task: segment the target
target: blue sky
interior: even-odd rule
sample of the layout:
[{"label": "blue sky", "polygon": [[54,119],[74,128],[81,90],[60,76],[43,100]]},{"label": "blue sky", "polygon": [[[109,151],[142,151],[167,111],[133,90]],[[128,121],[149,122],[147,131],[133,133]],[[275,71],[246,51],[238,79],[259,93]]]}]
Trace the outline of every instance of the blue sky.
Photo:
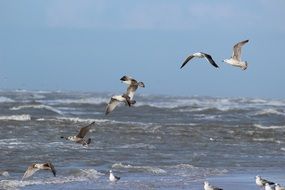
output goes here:
[{"label": "blue sky", "polygon": [[[282,58],[285,48],[285,0],[245,0],[237,1],[225,0],[215,1],[209,0],[201,1],[177,0],[179,1],[161,0],[152,1],[114,0],[51,0],[47,1],[41,0],[0,0],[0,89],[57,90],[64,90],[106,92],[121,92],[125,90],[125,86],[118,81],[122,75],[130,75],[145,83],[146,88],[139,91],[145,94],[160,94],[189,96],[196,95],[226,97],[242,97],[285,98],[285,64]],[[249,43],[244,46],[242,58],[250,63],[248,69],[244,71],[222,63],[223,59],[231,57],[232,47],[236,42],[249,39]],[[180,66],[188,55],[197,51],[208,52],[221,68],[217,70],[202,59],[193,60],[180,71]]]}]

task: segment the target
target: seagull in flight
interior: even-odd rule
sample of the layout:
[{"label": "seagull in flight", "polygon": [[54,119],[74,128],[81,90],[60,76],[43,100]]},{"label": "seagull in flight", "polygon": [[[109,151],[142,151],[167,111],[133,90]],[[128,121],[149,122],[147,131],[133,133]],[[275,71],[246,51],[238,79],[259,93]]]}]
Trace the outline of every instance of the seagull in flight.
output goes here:
[{"label": "seagull in flight", "polygon": [[187,57],[186,60],[185,60],[180,68],[180,69],[184,67],[191,59],[196,58],[206,58],[208,62],[214,66],[214,67],[219,68],[219,67],[212,58],[211,55],[204,53],[200,52],[196,52],[198,53],[195,53]]},{"label": "seagull in flight", "polygon": [[94,122],[90,123],[90,124],[86,126],[81,128],[78,134],[74,136],[70,136],[66,137],[61,136],[61,138],[65,138],[67,140],[75,142],[83,145],[87,145],[90,144],[91,140],[90,138],[86,140],[85,138],[84,140],[84,138],[89,131],[91,127],[91,126],[95,124],[95,122]]},{"label": "seagull in flight", "polygon": [[249,40],[246,40],[242,41],[234,45],[233,49],[233,53],[230,59],[226,59],[222,61],[233,66],[239,67],[243,70],[246,70],[248,66],[248,65],[247,61],[242,61],[241,58],[241,49],[243,45],[249,42]]},{"label": "seagull in flight", "polygon": [[111,99],[107,105],[105,113],[105,115],[107,115],[114,110],[117,106],[118,105],[122,102],[123,102],[130,107],[132,107],[130,106],[136,103],[136,101],[135,100],[131,100],[129,96],[126,94],[122,94],[124,95],[116,95],[111,97]]},{"label": "seagull in flight", "polygon": [[134,96],[135,92],[139,86],[140,87],[145,88],[145,86],[143,82],[139,82],[131,77],[129,76],[123,76],[120,80],[124,83],[128,85],[129,85],[127,89],[126,95],[127,94],[130,98],[130,100],[132,100]]},{"label": "seagull in flight", "polygon": [[54,174],[52,175],[56,176],[56,171],[53,165],[51,164],[53,163],[48,162],[47,163],[39,164],[35,164],[35,163],[29,166],[23,176],[22,179],[23,180],[31,176],[36,172],[39,170],[49,170]]}]

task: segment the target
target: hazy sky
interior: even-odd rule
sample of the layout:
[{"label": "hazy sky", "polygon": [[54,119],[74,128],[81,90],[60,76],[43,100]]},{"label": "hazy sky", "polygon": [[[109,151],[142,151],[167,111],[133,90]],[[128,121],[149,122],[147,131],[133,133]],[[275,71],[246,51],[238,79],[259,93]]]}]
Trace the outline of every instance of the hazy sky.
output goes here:
[{"label": "hazy sky", "polygon": [[[124,75],[130,75],[145,83],[146,89],[140,89],[140,93],[147,94],[162,94],[187,96],[198,95],[225,97],[242,97],[285,98],[285,63],[282,57],[285,52],[285,0],[242,0],[238,1],[224,0],[217,1],[209,0],[200,1],[180,0],[146,0],[142,1],[124,0],[0,0],[0,89],[57,90],[93,91],[98,92],[123,92],[126,87],[118,80]],[[232,53],[232,47],[237,41],[249,39],[249,43],[244,46],[242,58],[250,63],[248,69],[244,71],[221,62],[224,58],[229,58]],[[210,53],[221,69],[216,69],[210,65],[203,59],[196,59],[180,70],[181,64],[188,55],[198,51]]]}]

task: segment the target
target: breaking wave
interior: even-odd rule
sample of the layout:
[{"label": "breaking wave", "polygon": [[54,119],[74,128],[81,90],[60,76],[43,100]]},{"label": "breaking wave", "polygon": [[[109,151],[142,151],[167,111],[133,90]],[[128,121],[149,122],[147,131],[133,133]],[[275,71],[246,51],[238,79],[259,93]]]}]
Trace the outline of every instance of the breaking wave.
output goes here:
[{"label": "breaking wave", "polygon": [[130,164],[125,165],[121,163],[116,163],[112,165],[112,168],[119,169],[126,169],[131,171],[135,171],[138,172],[138,171],[151,173],[156,174],[163,174],[167,173],[166,171],[162,169],[157,167],[145,166],[138,166],[128,165]]},{"label": "breaking wave", "polygon": [[25,181],[17,180],[1,180],[0,183],[0,189],[13,190],[17,190],[27,186],[36,185],[55,184],[60,184],[76,182],[87,181],[97,179],[104,175],[94,169],[80,169],[79,171],[69,176],[65,177],[47,178],[41,179],[23,180]]},{"label": "breaking wave", "polygon": [[0,103],[5,103],[16,102],[14,100],[7,97],[1,96],[0,99]]},{"label": "breaking wave", "polygon": [[97,97],[95,98],[91,97],[89,98],[73,99],[61,99],[51,100],[47,100],[43,101],[43,102],[55,105],[60,104],[89,104],[94,105],[105,104],[109,101],[109,97],[104,98],[102,97]]},{"label": "breaking wave", "polygon": [[285,129],[285,126],[266,126],[258,124],[254,124],[254,128],[255,127],[262,129]]},{"label": "breaking wave", "polygon": [[273,114],[278,115],[285,115],[285,113],[281,111],[271,108],[267,108],[269,109],[264,109],[259,111],[256,113],[254,114],[257,115],[263,116],[266,115],[272,115],[270,114],[275,115]]},{"label": "breaking wave", "polygon": [[31,120],[31,116],[27,114],[22,114],[24,115],[16,115],[4,116],[0,116],[0,120],[7,120],[22,121],[27,121]]},{"label": "breaking wave", "polygon": [[14,110],[15,112],[15,110],[28,109],[30,108],[35,109],[45,109],[51,111],[60,115],[62,115],[62,112],[61,111],[50,106],[44,105],[21,105],[23,106],[19,106],[10,108],[10,110]]},{"label": "breaking wave", "polygon": [[120,148],[125,149],[123,148],[130,149],[137,149],[141,148],[150,149],[155,149],[157,148],[153,145],[142,143],[138,143],[134,144],[129,144],[117,147]]}]

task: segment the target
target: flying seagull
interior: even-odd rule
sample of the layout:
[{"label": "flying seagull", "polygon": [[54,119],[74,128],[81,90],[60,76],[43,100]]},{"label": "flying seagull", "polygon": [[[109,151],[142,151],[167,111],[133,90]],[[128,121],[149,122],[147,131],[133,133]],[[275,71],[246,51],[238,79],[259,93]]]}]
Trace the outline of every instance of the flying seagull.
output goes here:
[{"label": "flying seagull", "polygon": [[184,67],[191,59],[196,58],[206,58],[209,63],[213,65],[213,66],[217,68],[219,67],[212,58],[211,55],[204,53],[200,52],[196,52],[198,53],[195,53],[187,57],[186,60],[185,60],[180,68],[180,69]]},{"label": "flying seagull", "polygon": [[120,178],[120,177],[114,175],[112,171],[113,170],[108,171],[110,172],[109,179],[111,182],[115,182],[121,179]]},{"label": "flying seagull", "polygon": [[204,190],[224,190],[221,188],[210,185],[208,181],[205,181],[204,184]]},{"label": "flying seagull", "polygon": [[91,127],[91,126],[95,124],[95,122],[94,122],[90,123],[90,124],[86,126],[81,128],[79,132],[76,136],[71,136],[65,137],[61,136],[61,138],[66,138],[64,139],[69,140],[83,145],[87,145],[90,144],[91,140],[90,138],[86,140],[85,138],[84,140],[84,138],[89,131]]},{"label": "flying seagull", "polygon": [[233,49],[233,53],[230,59],[226,59],[222,61],[233,66],[239,67],[244,70],[246,70],[248,66],[248,65],[247,61],[242,61],[241,58],[241,49],[243,45],[249,42],[249,40],[246,40],[242,41],[234,45]]},{"label": "flying seagull", "polygon": [[134,96],[135,92],[136,91],[138,87],[142,87],[144,88],[145,86],[143,82],[139,82],[131,77],[127,76],[123,76],[120,80],[124,83],[128,85],[129,85],[127,89],[126,95],[127,94],[130,98],[130,100],[132,100]]},{"label": "flying seagull", "polygon": [[22,179],[23,180],[31,176],[36,172],[39,170],[49,170],[54,174],[52,175],[56,176],[56,171],[53,165],[51,164],[53,163],[48,162],[47,163],[39,164],[35,164],[35,163],[29,166],[23,176]]},{"label": "flying seagull", "polygon": [[269,181],[260,177],[261,176],[256,176],[256,184],[261,187],[265,187],[266,183],[270,184],[268,185],[272,185],[275,183],[270,181]]},{"label": "flying seagull", "polygon": [[106,115],[113,111],[116,107],[116,106],[122,102],[123,102],[130,107],[132,107],[130,106],[136,103],[136,101],[130,99],[130,97],[126,94],[122,94],[124,95],[120,95],[112,96],[111,99],[107,105],[106,109],[105,114]]}]

